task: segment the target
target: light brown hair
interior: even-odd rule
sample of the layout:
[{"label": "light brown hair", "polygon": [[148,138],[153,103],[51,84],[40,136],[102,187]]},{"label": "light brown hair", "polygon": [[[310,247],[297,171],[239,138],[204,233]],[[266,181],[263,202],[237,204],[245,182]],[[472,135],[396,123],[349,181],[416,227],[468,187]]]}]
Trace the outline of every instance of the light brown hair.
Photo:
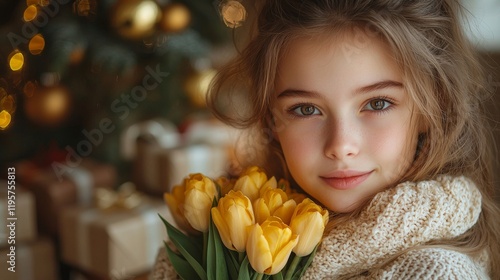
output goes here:
[{"label": "light brown hair", "polygon": [[300,36],[320,36],[349,28],[361,28],[365,33],[380,37],[387,43],[402,70],[405,88],[416,106],[419,122],[427,129],[420,136],[418,153],[412,166],[400,181],[417,181],[434,178],[437,174],[466,175],[475,182],[483,195],[482,213],[477,224],[463,235],[453,240],[440,240],[438,246],[447,246],[473,256],[478,256],[482,250],[488,250],[491,262],[491,277],[500,279],[500,222],[500,211],[494,200],[492,137],[483,105],[489,96],[483,71],[473,47],[464,34],[462,26],[464,11],[458,0],[422,0],[416,1],[394,0],[326,0],[309,1],[289,0],[270,0],[256,6],[260,12],[246,48],[225,68],[221,70],[213,82],[209,95],[209,104],[216,116],[227,123],[236,127],[251,129],[251,141],[246,141],[244,155],[249,160],[248,164],[259,164],[274,174],[287,177],[287,172],[279,146],[273,135],[272,106],[278,63],[289,42]]}]

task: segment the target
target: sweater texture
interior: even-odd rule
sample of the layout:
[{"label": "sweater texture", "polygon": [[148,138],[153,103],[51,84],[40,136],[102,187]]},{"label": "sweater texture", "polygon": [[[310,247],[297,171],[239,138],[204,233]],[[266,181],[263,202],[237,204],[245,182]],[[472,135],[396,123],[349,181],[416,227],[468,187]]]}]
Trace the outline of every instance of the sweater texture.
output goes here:
[{"label": "sweater texture", "polygon": [[[473,182],[465,177],[454,177],[442,175],[433,180],[417,182],[406,182],[377,194],[359,216],[335,227],[325,236],[313,261],[302,279],[337,279],[341,278],[356,279],[489,279],[487,275],[487,256],[475,260],[462,253],[438,247],[420,248],[418,246],[434,240],[448,239],[456,237],[466,232],[476,223],[481,211],[481,194]],[[150,280],[177,279],[163,247],[159,253]]]}]

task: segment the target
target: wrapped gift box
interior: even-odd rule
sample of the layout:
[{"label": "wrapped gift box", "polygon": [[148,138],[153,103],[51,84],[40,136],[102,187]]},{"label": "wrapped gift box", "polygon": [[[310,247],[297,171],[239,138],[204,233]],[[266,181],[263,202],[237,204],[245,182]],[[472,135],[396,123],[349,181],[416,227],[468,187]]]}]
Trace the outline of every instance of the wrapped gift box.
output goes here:
[{"label": "wrapped gift box", "polygon": [[106,164],[99,163],[89,159],[85,159],[78,167],[71,167],[67,166],[60,170],[58,175],[53,168],[45,169],[39,169],[26,162],[18,164],[19,168],[16,167],[16,171],[19,170],[18,175],[26,185],[23,185],[35,195],[38,226],[40,231],[51,235],[57,235],[58,231],[58,215],[65,207],[77,204],[82,205],[90,205],[92,201],[93,191],[95,187],[111,188],[115,186],[117,177],[116,170],[113,166]]},{"label": "wrapped gift box", "polygon": [[213,178],[227,174],[229,159],[229,152],[226,147],[200,143],[191,145],[165,149],[146,142],[138,141],[138,155],[134,163],[134,182],[140,190],[148,194],[162,196],[164,192],[169,192],[172,187],[181,183],[184,177],[191,173],[200,173]]},{"label": "wrapped gift box", "polygon": [[[0,279],[5,280],[53,280],[58,279],[58,270],[53,243],[48,239],[43,238],[33,242],[23,243],[16,242],[14,253],[15,253],[15,259],[11,257],[13,255],[10,247],[0,250],[0,261],[2,264],[2,268],[0,271]],[[9,263],[13,260],[15,260],[15,264],[14,272],[9,269],[14,263]]]},{"label": "wrapped gift box", "polygon": [[[0,180],[0,185],[2,189],[0,193],[0,220],[7,223],[0,227],[0,248],[9,247],[13,241],[9,241],[9,237],[12,235],[16,243],[35,240],[37,235],[35,209],[35,200],[32,194],[24,189],[17,185],[13,192],[15,193],[8,193],[7,186],[7,181]],[[14,209],[11,216],[9,212],[9,195],[15,203],[11,209]],[[8,225],[12,222],[14,226],[10,228]]]},{"label": "wrapped gift box", "polygon": [[103,210],[96,208],[84,208],[80,207],[70,208],[64,211],[61,216],[60,236],[61,240],[62,259],[70,265],[93,274],[114,279],[127,279],[150,270],[154,264],[156,253],[167,238],[166,230],[158,214],[162,215],[166,219],[172,222],[173,220],[168,209],[162,200],[149,198],[139,206],[133,209],[125,209]]}]

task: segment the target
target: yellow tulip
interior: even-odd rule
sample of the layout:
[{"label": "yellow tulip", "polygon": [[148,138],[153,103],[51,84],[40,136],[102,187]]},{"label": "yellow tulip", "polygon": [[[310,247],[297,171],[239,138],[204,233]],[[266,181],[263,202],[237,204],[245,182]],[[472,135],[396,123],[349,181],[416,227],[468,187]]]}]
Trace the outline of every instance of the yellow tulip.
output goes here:
[{"label": "yellow tulip", "polygon": [[194,229],[203,232],[207,232],[209,223],[210,211],[215,196],[216,198],[217,192],[216,187],[213,181],[209,178],[199,173],[195,174],[191,174],[185,181],[185,193],[184,214],[187,220]]},{"label": "yellow tulip", "polygon": [[271,184],[273,183],[268,181],[267,174],[257,167],[250,167],[242,173],[236,182],[234,186],[234,190],[243,192],[252,202],[259,197],[259,191],[266,183]]},{"label": "yellow tulip", "polygon": [[321,241],[325,227],[328,222],[328,211],[313,202],[311,199],[307,198],[301,203],[296,206],[290,225],[293,233],[299,235],[300,237],[298,244],[292,251],[299,257],[309,255],[320,241]]},{"label": "yellow tulip", "polygon": [[285,224],[289,224],[295,208],[296,204],[295,200],[289,200],[286,194],[283,190],[276,188],[267,188],[261,195],[253,204],[254,208],[255,218],[257,223],[262,223],[270,216],[275,216],[280,218]]},{"label": "yellow tulip", "polygon": [[255,223],[254,215],[251,202],[248,197],[247,197],[241,192],[230,191],[228,194],[220,199],[217,206],[211,209],[212,217],[214,223],[217,228],[223,242],[228,249],[243,252],[245,251],[248,236],[247,228]]},{"label": "yellow tulip", "polygon": [[286,180],[284,179],[280,179],[278,183],[278,188],[279,188],[285,191],[285,192],[288,196],[289,199],[293,199],[297,204],[301,203],[307,197],[305,194],[301,193],[298,192],[290,187],[290,183]]},{"label": "yellow tulip", "polygon": [[278,218],[274,217],[269,217],[262,225],[256,224],[250,227],[248,240],[246,248],[249,261],[251,265],[256,272],[271,275],[275,274],[281,271],[286,264],[293,248],[294,248],[299,240],[297,235],[292,233],[291,229]]},{"label": "yellow tulip", "polygon": [[178,185],[173,188],[171,193],[164,193],[164,200],[169,208],[174,219],[177,225],[180,229],[185,231],[189,233],[195,233],[195,230],[191,226],[187,220],[184,214],[184,204],[185,198],[184,194],[185,190],[185,185]]},{"label": "yellow tulip", "polygon": [[221,193],[219,194],[221,197],[225,195],[231,190],[233,189],[235,181],[234,179],[230,179],[222,176],[222,177],[217,178],[215,181],[216,184],[219,185],[220,189],[221,189]]}]

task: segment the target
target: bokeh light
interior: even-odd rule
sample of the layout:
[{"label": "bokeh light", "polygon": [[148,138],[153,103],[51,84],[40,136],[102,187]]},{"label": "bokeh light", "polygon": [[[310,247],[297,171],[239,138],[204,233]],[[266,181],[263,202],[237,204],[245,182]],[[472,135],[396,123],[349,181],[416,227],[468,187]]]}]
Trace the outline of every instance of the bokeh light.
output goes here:
[{"label": "bokeh light", "polygon": [[19,50],[15,50],[10,54],[9,59],[9,66],[12,71],[18,71],[22,69],[24,65],[24,56]]},{"label": "bokeh light", "polygon": [[34,20],[38,14],[38,9],[36,5],[29,5],[25,10],[23,16],[24,21],[28,22]]},{"label": "bokeh light", "polygon": [[45,47],[45,41],[44,37],[40,34],[38,34],[31,38],[31,39],[29,43],[29,50],[31,54],[36,55],[40,54],[44,49]]},{"label": "bokeh light", "polygon": [[1,110],[3,111],[0,111],[0,130],[4,130],[5,129],[11,124],[11,120],[12,118],[10,113],[5,110]]}]

